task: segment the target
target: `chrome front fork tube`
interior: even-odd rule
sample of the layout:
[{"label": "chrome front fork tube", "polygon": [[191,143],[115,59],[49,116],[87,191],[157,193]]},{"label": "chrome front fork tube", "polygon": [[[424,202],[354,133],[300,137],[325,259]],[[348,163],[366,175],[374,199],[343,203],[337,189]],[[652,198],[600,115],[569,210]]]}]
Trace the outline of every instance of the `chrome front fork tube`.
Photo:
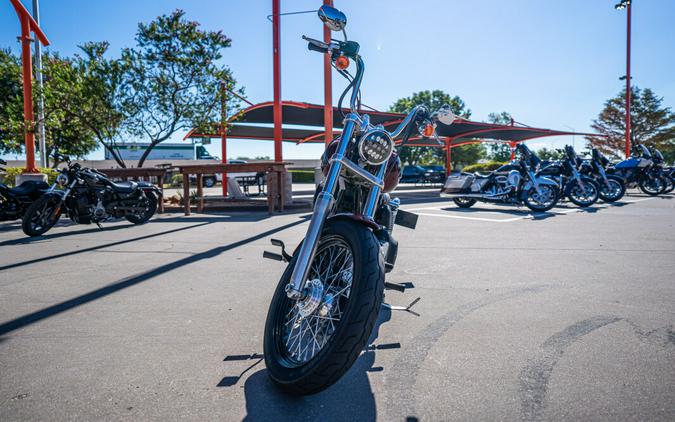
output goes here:
[{"label": "chrome front fork tube", "polygon": [[[377,185],[373,185],[370,190],[366,203],[362,212],[363,216],[367,217],[372,218],[374,214],[382,188]],[[385,174],[387,163],[385,162],[384,164],[380,165],[377,171],[376,176],[378,180],[383,180]]]},{"label": "chrome front fork tube", "polygon": [[342,160],[355,128],[355,124],[359,121],[358,115],[350,113],[345,120],[345,125],[338,148],[332,159],[324,187],[317,197],[307,233],[298,253],[289,284],[285,288],[286,293],[289,298],[297,300],[303,297],[303,293],[310,266],[315,254],[319,238],[325,221],[335,201],[334,195],[342,167]]}]

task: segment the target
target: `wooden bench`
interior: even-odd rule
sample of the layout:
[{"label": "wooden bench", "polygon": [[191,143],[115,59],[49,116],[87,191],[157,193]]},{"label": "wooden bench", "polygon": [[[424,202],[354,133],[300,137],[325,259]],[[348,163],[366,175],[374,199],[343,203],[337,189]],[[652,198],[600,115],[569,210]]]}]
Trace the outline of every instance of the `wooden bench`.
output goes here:
[{"label": "wooden bench", "polygon": [[268,192],[267,197],[268,211],[271,215],[276,208],[279,212],[284,210],[285,202],[283,184],[283,179],[287,171],[286,166],[289,162],[262,161],[262,162],[235,164],[201,164],[178,166],[179,171],[182,175],[183,179],[183,192],[184,212],[186,216],[190,214],[190,175],[196,175],[197,195],[197,212],[202,212],[204,207],[204,197],[202,184],[204,174],[218,174],[256,172],[266,173],[268,182]]}]

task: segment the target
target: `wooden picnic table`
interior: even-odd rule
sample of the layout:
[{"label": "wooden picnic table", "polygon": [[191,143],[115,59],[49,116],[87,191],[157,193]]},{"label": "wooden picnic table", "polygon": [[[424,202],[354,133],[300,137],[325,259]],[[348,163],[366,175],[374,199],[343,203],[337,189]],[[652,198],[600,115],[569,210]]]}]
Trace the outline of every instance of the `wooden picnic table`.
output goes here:
[{"label": "wooden picnic table", "polygon": [[[183,199],[185,216],[190,215],[190,199],[189,176],[193,174],[197,177],[197,212],[203,211],[204,203],[203,187],[202,184],[204,174],[242,173],[249,172],[262,172],[267,174],[268,193],[267,196],[268,212],[272,214],[276,207],[279,211],[283,211],[285,203],[283,184],[283,178],[287,172],[286,165],[290,162],[262,161],[253,163],[233,164],[199,164],[178,166],[179,171],[182,175],[183,179]],[[225,179],[220,183],[228,183]]]},{"label": "wooden picnic table", "polygon": [[119,178],[126,181],[132,179],[136,181],[140,180],[144,180],[152,183],[151,178],[156,178],[156,184],[161,192],[161,196],[158,200],[158,211],[163,214],[164,210],[164,205],[163,196],[164,192],[163,187],[164,182],[167,171],[167,168],[160,168],[154,167],[144,168],[124,168],[102,169],[97,170],[103,173],[110,178]]}]

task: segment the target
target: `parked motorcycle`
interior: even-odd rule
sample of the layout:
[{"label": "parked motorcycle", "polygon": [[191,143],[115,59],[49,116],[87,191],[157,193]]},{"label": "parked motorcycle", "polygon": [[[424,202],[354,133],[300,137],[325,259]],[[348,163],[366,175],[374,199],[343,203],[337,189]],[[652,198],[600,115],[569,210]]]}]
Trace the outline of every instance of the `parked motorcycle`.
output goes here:
[{"label": "parked motorcycle", "polygon": [[[372,126],[368,115],[360,114],[357,107],[365,64],[359,53],[359,44],[348,40],[345,34],[345,41],[332,40],[329,44],[303,36],[310,50],[329,55],[334,66],[350,82],[338,102],[338,109],[342,111],[342,101],[351,89],[350,108],[344,119],[344,127],[340,137],[329,144],[322,158],[322,168],[326,177],[317,195],[310,223],[305,238],[292,256],[286,252],[282,241],[272,240],[273,244],[281,247],[281,254],[265,252],[264,257],[288,262],[271,300],[264,333],[264,357],[269,374],[274,383],[290,394],[314,394],[332,385],[352,366],[366,345],[383,303],[383,289],[402,287],[385,281],[385,274],[394,268],[399,245],[392,235],[394,223],[414,229],[418,216],[399,209],[399,199],[389,196],[399,182],[401,163],[395,151],[395,139],[401,139],[404,144],[414,131],[429,137],[435,136],[435,123],[451,124],[455,117],[446,106],[433,115],[423,106],[416,106],[392,133],[380,125]],[[337,9],[323,5],[318,12],[319,18],[333,31],[344,31],[346,16]],[[347,71],[350,61],[356,62],[354,77]]]},{"label": "parked motorcycle", "polygon": [[640,190],[649,195],[654,196],[658,195],[664,191],[667,183],[654,163],[651,153],[646,146],[636,143],[633,147],[632,155],[627,159],[607,168],[607,173],[621,177],[624,181],[627,188],[639,187]]},{"label": "parked motorcycle", "polygon": [[606,202],[614,202],[619,200],[624,196],[626,188],[623,179],[615,175],[608,175],[605,170],[610,164],[610,160],[596,148],[592,148],[590,160],[583,160],[580,165],[579,170],[581,174],[592,178],[595,182],[599,189],[599,198]]},{"label": "parked motorcycle", "polygon": [[543,166],[537,171],[536,175],[542,177],[547,177],[556,181],[561,193],[561,197],[566,197],[577,206],[586,207],[593,205],[597,200],[599,196],[599,189],[595,181],[591,177],[580,174],[579,168],[581,161],[572,146],[568,145],[564,147],[564,154],[563,159]]},{"label": "parked motorcycle", "polygon": [[538,176],[534,173],[541,161],[525,144],[519,143],[516,148],[519,158],[487,175],[478,173],[465,173],[448,177],[444,186],[441,190],[441,196],[452,198],[456,205],[462,208],[469,208],[479,201],[485,202],[523,204],[532,210],[539,212],[548,211],[556,205],[559,199],[559,193],[558,184],[553,180],[546,177]]},{"label": "parked motorcycle", "polygon": [[94,169],[83,167],[78,163],[72,163],[68,157],[58,154],[59,159],[66,162],[67,166],[60,170],[55,183],[27,209],[22,222],[22,229],[28,236],[38,236],[44,234],[57,222],[64,210],[72,221],[79,224],[89,224],[93,222],[99,226],[102,221],[123,217],[135,224],[142,224],[148,221],[155,213],[158,201],[161,196],[159,189],[150,183],[142,182],[113,182],[104,174]]},{"label": "parked motorcycle", "polygon": [[673,169],[665,166],[665,161],[664,157],[660,151],[655,147],[648,147],[649,152],[650,151],[654,165],[654,172],[659,174],[660,177],[664,180],[665,184],[663,191],[661,193],[663,194],[671,192],[675,188],[675,184],[673,181]]},{"label": "parked motorcycle", "polygon": [[[40,181],[25,181],[18,186],[11,188],[0,182],[0,221],[21,219],[29,205],[44,193],[50,187],[47,183]],[[0,165],[7,165],[6,161],[0,159]]]}]

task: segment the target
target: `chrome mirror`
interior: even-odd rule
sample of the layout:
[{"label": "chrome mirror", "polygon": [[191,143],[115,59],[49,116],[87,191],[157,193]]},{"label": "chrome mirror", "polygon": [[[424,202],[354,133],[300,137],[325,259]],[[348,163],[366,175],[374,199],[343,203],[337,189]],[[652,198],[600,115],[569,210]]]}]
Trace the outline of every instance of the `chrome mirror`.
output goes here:
[{"label": "chrome mirror", "polygon": [[319,8],[318,13],[319,18],[330,30],[335,31],[343,31],[347,23],[347,19],[344,13],[337,9],[326,5],[324,5]]}]

